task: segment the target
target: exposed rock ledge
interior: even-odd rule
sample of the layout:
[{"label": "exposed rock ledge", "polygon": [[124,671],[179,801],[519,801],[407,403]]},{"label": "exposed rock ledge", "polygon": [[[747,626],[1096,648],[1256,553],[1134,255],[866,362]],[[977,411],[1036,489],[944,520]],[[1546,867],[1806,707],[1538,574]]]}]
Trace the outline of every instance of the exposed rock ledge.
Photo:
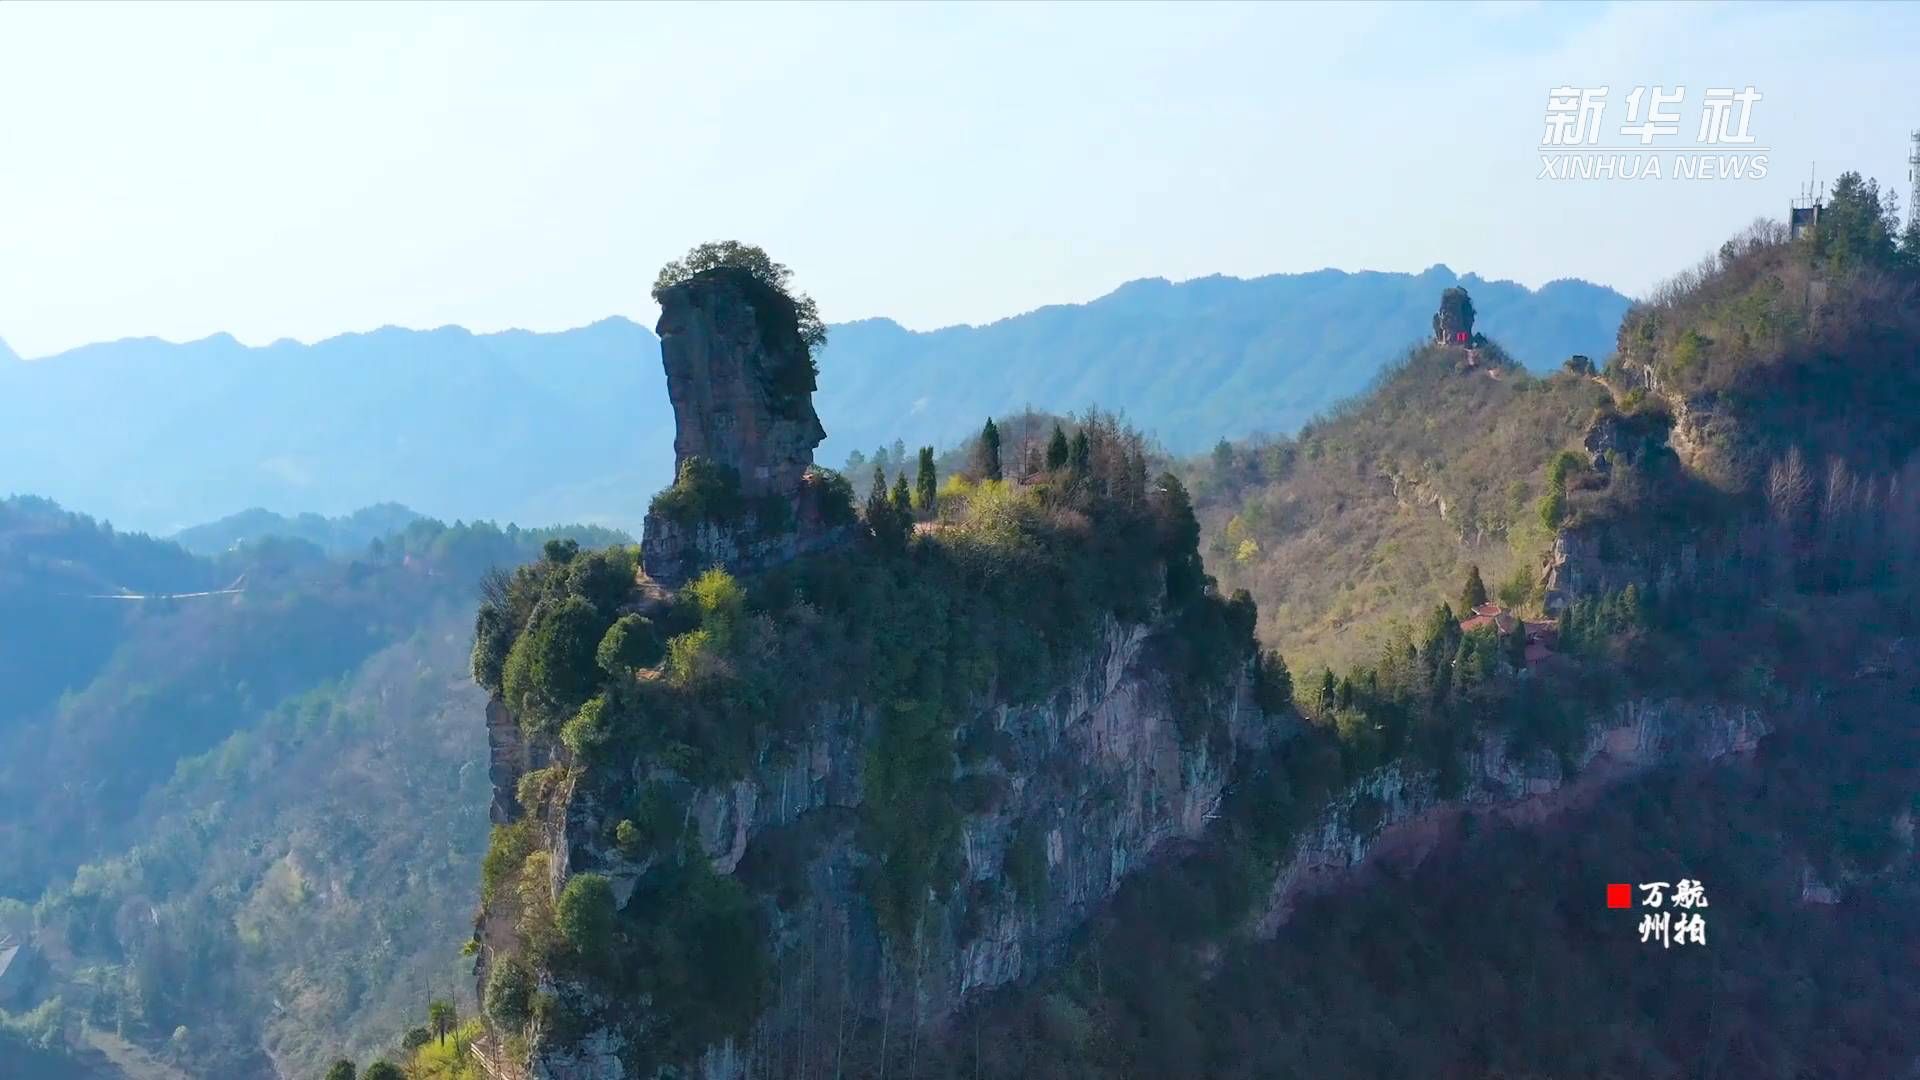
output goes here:
[{"label": "exposed rock ledge", "polygon": [[[687,819],[718,872],[747,874],[759,850],[807,850],[795,905],[769,909],[774,964],[783,972],[776,994],[746,1039],[712,1046],[697,1064],[697,1074],[714,1080],[811,1072],[819,1063],[798,1064],[801,1047],[827,1046],[834,1033],[820,1024],[892,1026],[895,1038],[938,1025],[975,994],[1029,977],[1056,960],[1071,934],[1164,844],[1198,837],[1220,805],[1238,749],[1258,744],[1268,735],[1252,693],[1250,667],[1237,673],[1205,710],[1226,738],[1182,740],[1154,646],[1161,624],[1132,625],[1109,619],[1094,650],[1060,691],[1041,705],[984,705],[971,731],[990,733],[990,753],[962,773],[987,778],[998,795],[964,816],[960,881],[946,898],[929,904],[910,944],[887,946],[858,884],[866,860],[855,829],[867,752],[878,715],[856,702],[823,709],[800,740],[784,749],[765,748],[757,765],[738,781],[695,789],[669,772],[636,770],[631,783],[679,785],[688,803]],[[615,810],[575,793],[549,846],[563,875],[591,870],[608,876],[623,904],[648,864],[627,859],[605,842]],[[524,1075],[540,1080],[625,1080],[623,1034],[602,1028],[571,1046],[540,1045]],[[1024,897],[1012,886],[1014,853],[1021,843],[1033,843],[1038,879]],[[636,1001],[618,1007],[642,1014],[647,1004]]]},{"label": "exposed rock ledge", "polygon": [[[1609,787],[1660,764],[1683,760],[1709,760],[1752,751],[1771,726],[1753,709],[1638,699],[1619,706],[1606,724],[1593,730],[1574,762],[1577,770],[1567,779],[1551,757],[1519,762],[1507,756],[1497,735],[1484,738],[1470,765],[1467,791],[1459,799],[1440,800],[1430,774],[1409,774],[1398,762],[1371,774],[1328,805],[1277,877],[1253,927],[1261,937],[1272,936],[1286,924],[1300,899],[1340,884],[1364,862],[1418,863],[1462,814],[1485,813],[1513,822],[1538,822],[1586,804]],[[1378,826],[1362,832],[1351,825],[1355,805],[1365,798],[1379,800]]]}]

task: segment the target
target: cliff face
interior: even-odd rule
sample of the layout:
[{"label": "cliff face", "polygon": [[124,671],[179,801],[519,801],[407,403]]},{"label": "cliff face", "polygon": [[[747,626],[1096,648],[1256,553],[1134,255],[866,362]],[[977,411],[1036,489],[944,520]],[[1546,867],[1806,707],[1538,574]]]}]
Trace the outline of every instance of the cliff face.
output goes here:
[{"label": "cliff face", "polygon": [[[797,741],[761,745],[747,777],[704,787],[654,765],[634,764],[623,786],[636,790],[662,784],[686,800],[686,821],[715,872],[748,882],[763,899],[775,974],[773,991],[748,1036],[711,1046],[699,1060],[699,1074],[712,1078],[804,1074],[862,1060],[887,1041],[921,1038],[975,994],[1028,977],[1049,963],[1088,915],[1164,845],[1199,835],[1221,803],[1235,755],[1265,738],[1245,668],[1203,708],[1225,739],[1183,741],[1155,654],[1155,639],[1169,627],[1108,621],[1074,676],[1043,704],[1016,706],[987,701],[953,738],[985,751],[960,767],[958,781],[974,794],[963,820],[959,882],[927,906],[908,940],[889,940],[860,887],[872,861],[860,842],[858,822],[878,713],[864,702],[841,702],[821,709]],[[619,810],[576,790],[541,825],[558,878],[591,871],[605,875],[623,906],[654,859],[632,860],[606,841]],[[632,1075],[636,1030],[644,1030],[647,1001],[587,1001],[582,1007],[628,1014],[629,1024],[599,1026],[576,1039],[537,1041],[525,1067],[502,1062],[502,1072],[554,1080],[621,1080]],[[510,792],[534,757],[506,736],[494,756],[496,792]]]},{"label": "cliff face", "polygon": [[743,271],[723,268],[704,272],[658,293],[662,312],[657,328],[676,427],[676,465],[694,456],[737,471],[744,495],[791,494],[813,460],[812,451],[826,436],[811,401],[813,381],[807,347],[789,328],[791,303]]},{"label": "cliff face", "polygon": [[1754,750],[1771,725],[1752,708],[1656,700],[1634,700],[1623,703],[1590,730],[1568,773],[1549,755],[1516,758],[1505,751],[1503,736],[1489,734],[1467,758],[1467,790],[1452,800],[1440,798],[1431,773],[1405,771],[1397,763],[1362,779],[1329,804],[1278,874],[1253,926],[1264,937],[1276,933],[1288,920],[1299,898],[1340,883],[1364,863],[1416,863],[1442,838],[1460,827],[1465,816],[1485,814],[1516,822],[1538,821],[1593,799],[1610,786],[1658,765],[1686,761],[1704,762]]},{"label": "cliff face", "polygon": [[494,695],[487,713],[495,828],[484,869],[476,971],[491,1028],[478,1053],[497,1077],[614,1080],[693,1068],[710,1077],[867,1073],[936,1034],[971,997],[1033,976],[1124,880],[1171,843],[1199,836],[1220,807],[1241,750],[1263,744],[1250,600],[1221,598],[1200,573],[1192,505],[1174,476],[1147,483],[1145,440],[1108,422],[1087,425],[1087,461],[1023,485],[983,483],[977,498],[944,505],[918,536],[904,507],[861,525],[845,481],[810,464],[822,430],[812,407],[813,365],[790,297],[743,271],[721,267],[660,290],[662,351],[678,428],[679,479],[651,505],[637,572],[627,552],[550,551],[484,600],[477,621],[475,675]]},{"label": "cliff face", "polygon": [[762,569],[841,542],[846,530],[824,516],[823,478],[811,472],[813,450],[826,435],[813,406],[814,372],[808,347],[794,330],[791,300],[743,271],[720,267],[658,292],[662,313],[657,328],[676,429],[676,477],[693,461],[717,471],[723,499],[738,504],[724,513],[681,516],[650,509],[645,521],[642,559],[649,577],[669,588],[690,579],[705,568]]}]

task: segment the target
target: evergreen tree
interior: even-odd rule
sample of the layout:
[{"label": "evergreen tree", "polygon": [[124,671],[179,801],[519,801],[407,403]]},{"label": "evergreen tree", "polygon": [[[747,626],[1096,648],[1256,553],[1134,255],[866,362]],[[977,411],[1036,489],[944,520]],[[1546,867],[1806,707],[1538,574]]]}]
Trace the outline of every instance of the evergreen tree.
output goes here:
[{"label": "evergreen tree", "polygon": [[976,450],[976,470],[983,480],[999,481],[1003,479],[1000,433],[992,418],[988,418],[982,430]]},{"label": "evergreen tree", "polygon": [[1515,617],[1513,629],[1502,637],[1509,661],[1517,668],[1524,666],[1527,641],[1525,624]]},{"label": "evergreen tree", "polygon": [[1067,437],[1057,421],[1053,427],[1046,451],[1046,469],[1051,470],[1058,470],[1067,464],[1069,456],[1069,445]]},{"label": "evergreen tree", "polygon": [[916,505],[922,513],[931,515],[937,510],[937,482],[934,447],[928,446],[919,449],[916,482]]},{"label": "evergreen tree", "polygon": [[1336,679],[1329,667],[1323,667],[1317,703],[1317,718],[1323,720],[1332,715],[1337,699]]},{"label": "evergreen tree", "polygon": [[867,522],[875,537],[884,544],[890,544],[892,538],[898,531],[894,521],[894,513],[884,473],[880,466],[876,465],[866,505]]},{"label": "evergreen tree", "polygon": [[913,508],[912,497],[905,472],[897,474],[891,497],[892,510],[898,519],[911,523],[913,516]]},{"label": "evergreen tree", "polygon": [[1293,706],[1293,683],[1291,674],[1281,654],[1275,650],[1268,650],[1262,654],[1258,674],[1258,688],[1259,703],[1263,711],[1272,714],[1285,712]]},{"label": "evergreen tree", "polygon": [[1619,594],[1619,612],[1622,629],[1638,628],[1645,623],[1645,613],[1637,585],[1630,582]]},{"label": "evergreen tree", "polygon": [[1087,432],[1083,429],[1072,438],[1069,453],[1069,464],[1071,473],[1076,477],[1085,477],[1091,471],[1091,446]]},{"label": "evergreen tree", "polygon": [[1477,564],[1471,565],[1461,598],[1461,609],[1463,613],[1471,613],[1473,609],[1487,602],[1488,595]]},{"label": "evergreen tree", "polygon": [[331,1064],[325,1075],[325,1080],[355,1080],[357,1073],[356,1067],[352,1061],[345,1059],[338,1059]]}]

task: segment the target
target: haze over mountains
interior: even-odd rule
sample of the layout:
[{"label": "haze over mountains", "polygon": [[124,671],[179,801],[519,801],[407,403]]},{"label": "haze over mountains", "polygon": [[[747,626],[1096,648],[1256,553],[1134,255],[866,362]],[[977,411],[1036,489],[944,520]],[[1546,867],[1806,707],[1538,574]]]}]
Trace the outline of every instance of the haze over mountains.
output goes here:
[{"label": "haze over mountains", "polygon": [[[387,500],[445,519],[580,520],[635,528],[650,495],[670,479],[672,434],[656,339],[647,328],[618,317],[558,333],[383,329],[304,344],[285,340],[254,349],[222,334],[182,345],[144,338],[92,345],[31,362],[0,354],[0,489],[50,496],[130,528],[166,533],[248,509],[341,514]],[[1327,271],[1252,279],[1140,280],[1087,304],[1051,306],[990,324],[915,333],[883,318],[837,325],[822,359],[818,405],[830,433],[817,458],[829,465],[902,436],[948,444],[977,427],[982,417],[1027,405],[1061,411],[1093,405],[1121,411],[1176,453],[1260,431],[1284,432],[1364,387],[1378,369],[1427,332],[1433,296],[1456,282],[1472,291],[1485,330],[1533,368],[1551,368],[1573,352],[1605,356],[1628,299],[1611,289],[1567,279],[1533,290],[1436,266],[1420,274]]]}]

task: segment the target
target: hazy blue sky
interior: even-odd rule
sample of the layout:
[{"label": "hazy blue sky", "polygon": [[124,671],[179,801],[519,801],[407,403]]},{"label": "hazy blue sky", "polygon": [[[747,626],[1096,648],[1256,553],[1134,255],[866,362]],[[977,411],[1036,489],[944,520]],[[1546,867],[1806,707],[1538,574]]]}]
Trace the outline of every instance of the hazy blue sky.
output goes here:
[{"label": "hazy blue sky", "polygon": [[[658,264],[704,238],[747,238],[790,264],[831,321],[886,314],[916,328],[991,320],[1052,302],[1088,300],[1129,279],[1349,268],[1417,270],[1436,262],[1531,284],[1576,275],[1635,292],[1697,258],[1757,214],[1779,215],[1814,160],[1824,178],[1852,166],[1905,191],[1906,131],[1920,124],[1920,11],[1912,5],[1687,7],[915,6],[108,5],[0,3],[0,336],[28,357],[123,335],[313,339],[378,325],[563,328],[618,313],[651,322],[647,287]],[[1751,131],[1774,152],[1768,181],[1537,181],[1548,88],[1609,84],[1611,128],[1632,84],[1686,84],[1688,117],[1708,85],[1759,88]]]}]

